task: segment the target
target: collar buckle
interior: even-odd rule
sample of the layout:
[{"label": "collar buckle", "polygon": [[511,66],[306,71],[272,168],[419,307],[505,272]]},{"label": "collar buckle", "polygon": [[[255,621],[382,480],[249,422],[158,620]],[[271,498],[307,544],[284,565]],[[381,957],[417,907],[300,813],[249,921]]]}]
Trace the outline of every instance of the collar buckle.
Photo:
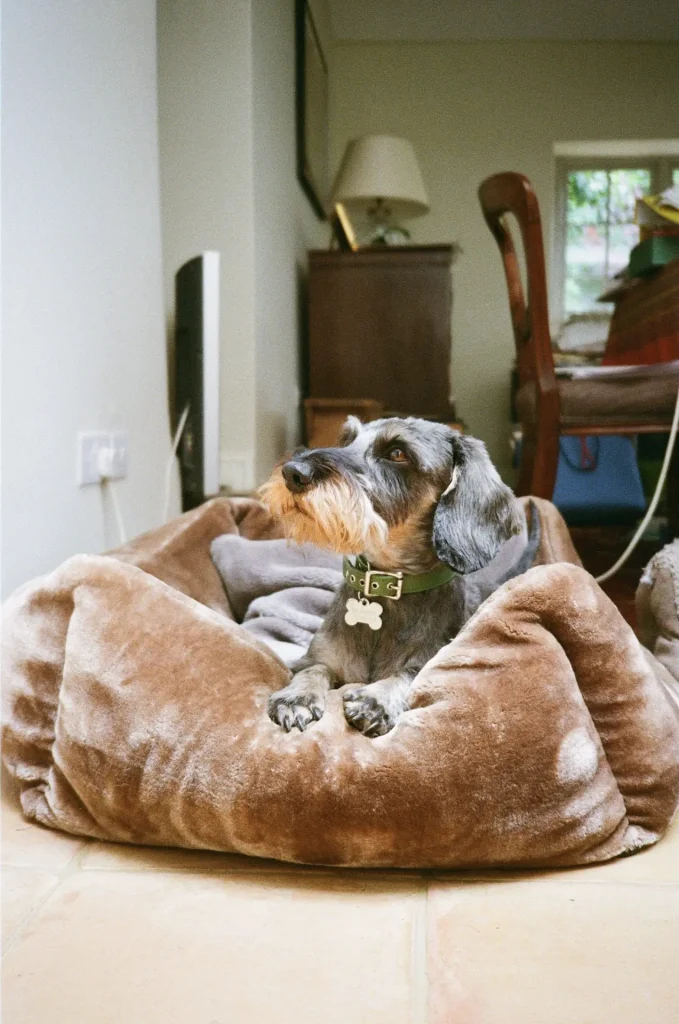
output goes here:
[{"label": "collar buckle", "polygon": [[[365,571],[365,577],[363,591],[364,597],[379,596],[393,600],[398,600],[402,597],[403,577],[403,572],[400,571],[395,573],[369,569]],[[385,584],[384,593],[375,595],[374,591],[379,590],[379,584],[371,582],[373,576],[385,577],[390,577],[394,579],[395,583],[389,582]],[[386,593],[391,590],[393,590],[393,593]]]}]

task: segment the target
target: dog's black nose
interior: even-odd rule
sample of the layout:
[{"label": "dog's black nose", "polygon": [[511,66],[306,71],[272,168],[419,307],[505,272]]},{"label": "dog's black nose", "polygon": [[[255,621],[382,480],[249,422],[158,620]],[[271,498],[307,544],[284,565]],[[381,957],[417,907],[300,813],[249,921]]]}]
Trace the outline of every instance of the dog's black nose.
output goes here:
[{"label": "dog's black nose", "polygon": [[282,473],[288,490],[294,493],[300,493],[309,488],[314,478],[314,468],[311,462],[298,459],[293,459],[284,464],[282,468]]}]

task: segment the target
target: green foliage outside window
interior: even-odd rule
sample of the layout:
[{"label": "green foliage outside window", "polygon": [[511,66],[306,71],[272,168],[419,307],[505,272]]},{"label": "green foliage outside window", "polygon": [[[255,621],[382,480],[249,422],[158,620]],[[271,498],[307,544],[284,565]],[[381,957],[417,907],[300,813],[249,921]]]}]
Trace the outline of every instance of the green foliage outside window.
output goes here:
[{"label": "green foliage outside window", "polygon": [[595,301],[610,279],[627,264],[630,250],[638,242],[638,230],[634,223],[634,208],[636,198],[650,192],[651,170],[644,168],[626,169],[588,169],[569,172],[567,179],[565,309],[566,316],[580,313],[607,312],[607,307]]}]

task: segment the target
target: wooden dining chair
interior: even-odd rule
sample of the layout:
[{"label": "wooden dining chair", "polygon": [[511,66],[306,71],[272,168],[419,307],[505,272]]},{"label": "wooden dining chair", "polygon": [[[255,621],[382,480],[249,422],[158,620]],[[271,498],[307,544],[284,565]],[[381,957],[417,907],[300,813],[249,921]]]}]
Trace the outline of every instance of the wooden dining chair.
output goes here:
[{"label": "wooden dining chair", "polygon": [[[542,228],[537,198],[529,180],[520,173],[506,172],[488,177],[479,187],[478,194],[485,219],[499,247],[506,277],[518,372],[517,413],[524,434],[517,494],[551,498],[556,480],[560,435],[628,435],[669,432],[679,383],[679,363],[658,363],[646,366],[591,368],[583,375],[574,369],[572,377],[557,377],[550,334]],[[525,256],[526,290],[525,295],[514,242],[506,217],[507,213],[515,216],[520,232]]]}]

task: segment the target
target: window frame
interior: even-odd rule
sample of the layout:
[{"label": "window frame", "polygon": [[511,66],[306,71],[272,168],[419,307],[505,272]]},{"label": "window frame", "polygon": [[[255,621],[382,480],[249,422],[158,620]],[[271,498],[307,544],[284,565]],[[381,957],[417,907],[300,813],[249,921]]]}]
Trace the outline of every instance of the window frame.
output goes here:
[{"label": "window frame", "polygon": [[671,185],[673,170],[679,169],[679,158],[675,153],[659,156],[657,152],[648,155],[638,154],[631,156],[610,155],[575,156],[571,157],[556,155],[555,161],[554,228],[552,235],[551,288],[550,316],[552,336],[556,337],[567,321],[572,322],[596,319],[606,322],[610,321],[611,311],[602,307],[601,312],[565,315],[565,300],[567,221],[567,186],[568,176],[572,171],[587,170],[646,169],[650,171],[650,194],[655,195]]}]

